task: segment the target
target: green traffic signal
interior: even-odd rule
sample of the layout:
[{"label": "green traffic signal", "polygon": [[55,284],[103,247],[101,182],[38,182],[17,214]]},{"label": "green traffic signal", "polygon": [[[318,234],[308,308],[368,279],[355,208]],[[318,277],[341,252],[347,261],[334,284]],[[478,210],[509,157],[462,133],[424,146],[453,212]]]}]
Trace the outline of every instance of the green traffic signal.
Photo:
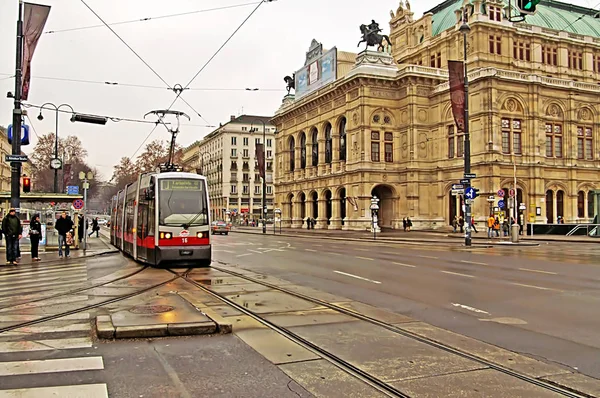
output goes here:
[{"label": "green traffic signal", "polygon": [[542,0],[526,0],[524,3],[523,9],[529,11],[534,11],[536,7],[541,1]]}]

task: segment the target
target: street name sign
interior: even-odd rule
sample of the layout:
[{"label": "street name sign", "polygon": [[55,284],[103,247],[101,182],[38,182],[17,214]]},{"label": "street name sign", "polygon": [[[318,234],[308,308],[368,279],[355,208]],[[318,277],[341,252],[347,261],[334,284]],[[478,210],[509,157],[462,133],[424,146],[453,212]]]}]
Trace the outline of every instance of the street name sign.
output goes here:
[{"label": "street name sign", "polygon": [[474,173],[465,173],[464,176],[465,179],[472,179],[476,178],[476,174]]},{"label": "street name sign", "polygon": [[452,189],[455,190],[460,190],[464,189],[464,185],[462,184],[452,184]]},{"label": "street name sign", "polygon": [[460,180],[460,183],[463,184],[470,184],[470,179],[464,179]]},{"label": "street name sign", "polygon": [[5,155],[5,161],[8,162],[27,162],[28,160],[28,159],[27,155]]}]

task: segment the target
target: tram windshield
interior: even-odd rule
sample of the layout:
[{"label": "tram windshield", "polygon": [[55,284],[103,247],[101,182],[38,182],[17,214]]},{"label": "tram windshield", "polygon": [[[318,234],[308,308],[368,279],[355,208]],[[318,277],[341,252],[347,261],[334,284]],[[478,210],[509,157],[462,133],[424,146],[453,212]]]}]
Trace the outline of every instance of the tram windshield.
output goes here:
[{"label": "tram windshield", "polygon": [[208,225],[208,209],[203,180],[195,179],[160,179],[159,211],[159,224],[167,226],[181,226],[186,227],[204,225]]}]

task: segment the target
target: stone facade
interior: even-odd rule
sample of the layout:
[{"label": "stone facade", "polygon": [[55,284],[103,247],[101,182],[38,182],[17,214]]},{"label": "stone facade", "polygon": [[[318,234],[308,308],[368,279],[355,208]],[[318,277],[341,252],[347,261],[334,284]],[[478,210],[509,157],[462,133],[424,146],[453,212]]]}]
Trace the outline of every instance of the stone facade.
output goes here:
[{"label": "stone facade", "polygon": [[[504,1],[446,1],[416,21],[410,9],[400,7],[390,20],[392,48],[391,54],[368,51],[357,55],[352,69],[339,67],[336,81],[296,100],[289,94],[273,119],[278,131],[277,140],[276,203],[283,211],[283,224],[300,228],[307,217],[315,217],[319,229],[370,229],[370,200],[373,194],[380,199],[379,226],[401,229],[403,218],[409,216],[416,228],[443,228],[462,212],[461,199],[451,195],[451,185],[463,178],[463,136],[456,133],[449,98],[447,61],[464,59],[462,35],[458,30],[465,12],[469,17],[467,59],[469,86],[471,147],[471,171],[477,175],[472,184],[481,191],[472,208],[475,219],[482,224],[492,210],[485,198],[516,187],[519,204],[524,204],[524,222],[555,223],[560,215],[568,223],[589,222],[595,214],[591,191],[600,188],[599,98],[600,90],[600,38],[523,23],[509,22]],[[447,28],[436,23],[444,12],[452,21]],[[573,11],[578,17],[584,9],[578,9]],[[547,7],[537,12],[549,12]]]}]

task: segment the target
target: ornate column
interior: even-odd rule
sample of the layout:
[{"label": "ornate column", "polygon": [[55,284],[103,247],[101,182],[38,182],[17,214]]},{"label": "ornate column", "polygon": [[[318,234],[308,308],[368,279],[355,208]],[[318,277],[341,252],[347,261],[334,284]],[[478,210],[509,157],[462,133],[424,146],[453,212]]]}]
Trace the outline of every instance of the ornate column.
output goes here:
[{"label": "ornate column", "polygon": [[297,196],[294,196],[293,209],[293,216],[292,221],[291,228],[301,228],[302,226],[301,209],[301,202]]},{"label": "ornate column", "polygon": [[326,229],[328,228],[326,215],[326,203],[327,203],[326,199],[319,197],[318,202],[318,217],[316,221],[315,229]]},{"label": "ornate column", "polygon": [[341,202],[340,198],[333,198],[332,201],[332,216],[328,230],[329,229],[341,229],[342,227],[341,220],[342,222],[341,215]]}]

